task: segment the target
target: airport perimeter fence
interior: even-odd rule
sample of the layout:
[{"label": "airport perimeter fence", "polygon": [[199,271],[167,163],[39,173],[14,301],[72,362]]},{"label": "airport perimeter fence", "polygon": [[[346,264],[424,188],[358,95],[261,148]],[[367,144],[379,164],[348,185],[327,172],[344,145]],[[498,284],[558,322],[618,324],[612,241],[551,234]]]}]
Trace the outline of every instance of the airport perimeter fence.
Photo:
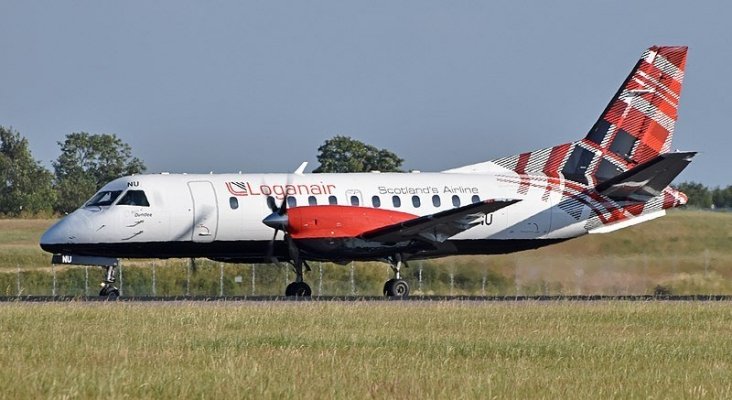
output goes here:
[{"label": "airport perimeter fence", "polygon": [[[283,294],[285,288],[295,277],[293,270],[285,265],[265,264],[232,264],[203,260],[195,260],[128,262],[121,260],[115,284],[123,296],[146,297],[173,297],[202,296],[218,297],[261,296],[278,296]],[[86,297],[98,295],[105,271],[102,267],[88,266],[52,265],[47,268],[23,269],[19,267],[14,271],[5,271],[0,274],[0,296],[43,296]],[[478,271],[474,269],[455,271],[437,267],[426,263],[417,262],[408,268],[402,269],[402,277],[408,281],[412,294],[435,295],[499,295],[507,292],[512,283],[487,268]],[[315,262],[311,264],[312,270],[305,273],[305,280],[311,287],[313,296],[377,296],[382,294],[384,282],[394,276],[389,265],[381,263],[362,263],[354,262],[344,265]],[[534,287],[528,292],[539,294]]]},{"label": "airport perimeter fence", "polygon": [[[402,270],[402,277],[409,283],[411,294],[433,296],[504,296],[577,295],[732,294],[732,266],[705,253],[700,257],[659,263],[649,256],[634,260],[612,257],[574,263],[546,260],[524,261],[507,259],[488,261],[454,259],[447,262],[415,261]],[[294,271],[285,265],[265,264],[229,264],[202,259],[188,260],[120,260],[116,284],[123,296],[146,297],[202,297],[282,296],[286,286],[294,280]],[[98,295],[105,270],[99,266],[47,265],[42,267],[4,268],[0,271],[0,296],[44,296],[87,297]],[[386,263],[355,262],[344,265],[313,262],[311,271],[304,274],[314,296],[378,296],[382,294],[384,282],[394,276]]]}]

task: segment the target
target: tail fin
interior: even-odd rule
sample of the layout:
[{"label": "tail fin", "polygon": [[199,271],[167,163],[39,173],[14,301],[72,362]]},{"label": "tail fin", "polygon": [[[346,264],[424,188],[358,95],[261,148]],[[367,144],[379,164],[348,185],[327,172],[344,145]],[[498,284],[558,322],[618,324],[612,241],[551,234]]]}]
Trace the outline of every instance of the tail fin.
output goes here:
[{"label": "tail fin", "polygon": [[579,147],[602,155],[594,160],[597,165],[594,169],[592,163],[583,169],[581,161],[573,165],[569,161],[580,161],[582,150],[578,150],[573,160],[571,155],[562,172],[569,178],[590,174],[594,175],[595,183],[599,183],[635,166],[649,161],[661,154],[670,151],[686,63],[687,47],[652,47],[645,51],[631,73],[611,101],[601,116],[581,143]]},{"label": "tail fin", "polygon": [[686,61],[687,47],[660,47],[654,46],[646,50],[597,121],[583,140],[451,170],[446,172],[480,172],[500,166],[521,173],[540,173],[556,177],[561,173],[564,177],[583,184],[596,185],[669,151],[671,145]]}]

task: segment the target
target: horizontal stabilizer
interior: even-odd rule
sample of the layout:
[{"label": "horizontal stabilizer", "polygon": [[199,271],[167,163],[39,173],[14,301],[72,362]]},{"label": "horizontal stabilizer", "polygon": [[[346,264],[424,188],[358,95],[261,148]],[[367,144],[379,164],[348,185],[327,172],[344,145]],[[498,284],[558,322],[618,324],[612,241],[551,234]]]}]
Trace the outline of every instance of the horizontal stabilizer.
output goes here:
[{"label": "horizontal stabilizer", "polygon": [[645,202],[659,195],[683,170],[691,161],[697,152],[678,152],[661,154],[649,161],[624,172],[601,183],[595,187],[596,191],[615,200],[619,200]]}]

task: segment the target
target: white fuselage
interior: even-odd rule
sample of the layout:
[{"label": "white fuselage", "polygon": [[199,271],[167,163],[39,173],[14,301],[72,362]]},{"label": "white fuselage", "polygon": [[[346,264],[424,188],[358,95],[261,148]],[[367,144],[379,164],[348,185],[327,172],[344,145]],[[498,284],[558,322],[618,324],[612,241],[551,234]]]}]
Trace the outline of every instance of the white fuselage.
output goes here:
[{"label": "white fuselage", "polygon": [[[116,201],[104,206],[84,206],[61,220],[44,235],[41,242],[43,248],[56,253],[75,253],[121,257],[207,257],[237,260],[262,259],[274,230],[261,222],[272,212],[267,200],[279,206],[287,196],[289,208],[329,205],[376,208],[423,216],[488,199],[518,199],[522,201],[482,217],[479,224],[450,238],[447,242],[469,244],[466,248],[445,246],[434,254],[424,253],[425,257],[452,254],[493,254],[533,248],[582,235],[597,227],[587,222],[610,207],[587,196],[584,202],[568,198],[564,181],[540,177],[523,177],[510,170],[495,174],[419,173],[297,174],[219,174],[199,175],[177,174],[142,175],[120,178],[104,186],[99,192],[117,192]],[[119,204],[127,191],[142,191],[147,200],[146,206]],[[568,208],[576,210],[570,216]],[[350,253],[349,258],[360,258]]]}]

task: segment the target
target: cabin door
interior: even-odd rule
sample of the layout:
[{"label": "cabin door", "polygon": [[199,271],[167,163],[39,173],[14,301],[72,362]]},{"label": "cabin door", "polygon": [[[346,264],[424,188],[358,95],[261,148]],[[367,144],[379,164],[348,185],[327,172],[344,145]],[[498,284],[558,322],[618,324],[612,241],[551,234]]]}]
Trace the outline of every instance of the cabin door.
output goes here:
[{"label": "cabin door", "polygon": [[193,205],[193,218],[192,241],[206,243],[215,241],[218,225],[218,210],[216,194],[212,183],[207,181],[193,181],[187,183],[191,194]]}]

